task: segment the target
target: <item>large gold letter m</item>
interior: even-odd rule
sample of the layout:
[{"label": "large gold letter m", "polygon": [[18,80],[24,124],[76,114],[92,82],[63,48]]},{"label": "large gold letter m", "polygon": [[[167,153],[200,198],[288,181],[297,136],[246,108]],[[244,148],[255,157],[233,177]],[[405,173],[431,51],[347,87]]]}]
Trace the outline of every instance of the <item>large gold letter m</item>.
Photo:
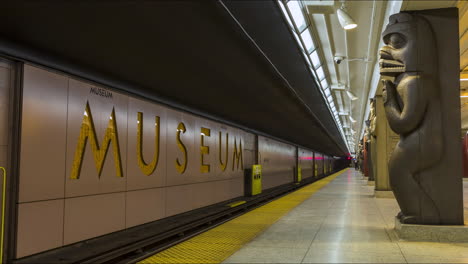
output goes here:
[{"label": "large gold letter m", "polygon": [[120,155],[120,151],[116,121],[115,112],[114,107],[109,118],[109,123],[105,133],[101,148],[99,147],[92,115],[89,104],[87,101],[77,145],[74,157],[70,178],[73,179],[79,179],[85,151],[87,142],[89,138],[98,175],[100,178],[105,160],[111,142],[112,142],[116,173],[117,177],[123,177],[122,164]]}]

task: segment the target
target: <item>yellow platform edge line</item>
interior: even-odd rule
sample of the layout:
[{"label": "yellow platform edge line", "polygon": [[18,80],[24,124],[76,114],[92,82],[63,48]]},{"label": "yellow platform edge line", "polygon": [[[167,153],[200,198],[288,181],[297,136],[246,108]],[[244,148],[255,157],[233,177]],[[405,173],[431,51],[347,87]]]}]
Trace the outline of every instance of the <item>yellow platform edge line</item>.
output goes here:
[{"label": "yellow platform edge line", "polygon": [[339,175],[345,172],[349,168],[346,168],[329,176],[312,183],[286,195],[272,201],[260,207],[233,219],[225,223],[158,253],[139,262],[140,264],[161,263],[220,263],[226,259],[290,211],[306,200],[316,192],[332,181]]},{"label": "yellow platform edge line", "polygon": [[246,203],[246,201],[236,201],[238,202],[228,203],[230,204],[226,205],[232,208]]}]

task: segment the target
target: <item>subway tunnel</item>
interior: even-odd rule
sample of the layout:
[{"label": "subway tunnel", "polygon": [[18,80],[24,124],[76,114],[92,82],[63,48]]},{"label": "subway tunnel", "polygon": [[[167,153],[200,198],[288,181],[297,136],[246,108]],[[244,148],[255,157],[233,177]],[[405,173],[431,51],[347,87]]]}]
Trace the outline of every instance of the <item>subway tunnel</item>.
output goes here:
[{"label": "subway tunnel", "polygon": [[[468,261],[468,254],[456,250],[467,246],[466,226],[468,181],[462,180],[465,152],[460,140],[466,136],[464,102],[466,5],[461,1],[227,1],[7,1],[0,3],[0,62],[1,122],[0,166],[2,170],[2,230],[0,263],[300,263],[335,262],[394,263],[423,262],[435,257],[439,262]],[[456,191],[445,194],[459,212],[461,237],[441,239],[429,245],[398,239],[394,219],[400,209],[389,180],[388,159],[400,138],[386,122],[379,66],[379,50],[384,44],[382,35],[391,15],[402,11],[441,20],[453,26],[447,31],[457,46],[454,62],[443,70],[456,73],[456,89],[451,91],[454,130],[446,127],[446,135],[455,135],[456,164],[450,172],[457,180]],[[383,144],[370,141],[369,120],[376,116]],[[348,30],[343,23],[356,24],[357,28]],[[461,255],[455,257],[446,252],[456,252]]]}]

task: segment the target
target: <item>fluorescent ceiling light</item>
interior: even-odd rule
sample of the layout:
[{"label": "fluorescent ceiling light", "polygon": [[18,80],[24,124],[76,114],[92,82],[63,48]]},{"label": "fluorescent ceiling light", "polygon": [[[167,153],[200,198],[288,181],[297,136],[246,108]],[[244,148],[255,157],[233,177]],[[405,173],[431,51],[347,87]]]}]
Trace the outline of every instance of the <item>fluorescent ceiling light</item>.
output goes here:
[{"label": "fluorescent ceiling light", "polygon": [[344,116],[346,116],[350,114],[347,112],[339,112],[339,115]]},{"label": "fluorescent ceiling light", "polygon": [[312,66],[308,57],[307,54],[303,53],[304,58],[309,66],[309,67],[313,67]]},{"label": "fluorescent ceiling light", "polygon": [[315,68],[316,68],[321,65],[321,62],[318,56],[317,50],[313,51],[310,55],[310,58],[314,67]]},{"label": "fluorescent ceiling light", "polygon": [[468,79],[460,79],[460,81],[468,81]]},{"label": "fluorescent ceiling light", "polygon": [[323,67],[320,67],[316,69],[317,76],[320,81],[324,79],[325,78],[325,74],[323,70]]},{"label": "fluorescent ceiling light", "polygon": [[327,81],[325,77],[321,82],[322,88],[323,89],[329,88],[328,82]]},{"label": "fluorescent ceiling light", "polygon": [[288,13],[283,4],[281,1],[278,1],[278,2],[283,13],[288,22],[292,29],[293,28],[294,28],[291,20]]},{"label": "fluorescent ceiling light", "polygon": [[357,27],[357,25],[351,17],[341,8],[339,8],[338,10],[337,8],[337,13],[338,19],[341,25],[345,30],[349,30]]},{"label": "fluorescent ceiling light", "polygon": [[314,49],[314,44],[309,30],[307,28],[304,32],[301,33],[301,37],[303,41],[306,48],[307,53],[309,53],[313,51]]},{"label": "fluorescent ceiling light", "polygon": [[303,15],[301,5],[300,7],[299,1],[289,1],[287,4],[288,7],[294,21],[299,31],[302,31],[306,26],[306,22]]},{"label": "fluorescent ceiling light", "polygon": [[296,40],[298,44],[302,51],[303,48],[301,47],[303,47],[301,43],[301,41],[298,34],[294,31],[293,30],[293,34],[296,39]]},{"label": "fluorescent ceiling light", "polygon": [[349,115],[349,118],[352,123],[355,123],[356,121],[357,120],[353,119],[351,115]]},{"label": "fluorescent ceiling light", "polygon": [[468,96],[460,96],[460,98],[464,98],[468,97]]},{"label": "fluorescent ceiling light", "polygon": [[358,99],[359,98],[355,96],[351,91],[347,90],[346,93],[349,97],[352,101],[353,99],[353,101]]}]

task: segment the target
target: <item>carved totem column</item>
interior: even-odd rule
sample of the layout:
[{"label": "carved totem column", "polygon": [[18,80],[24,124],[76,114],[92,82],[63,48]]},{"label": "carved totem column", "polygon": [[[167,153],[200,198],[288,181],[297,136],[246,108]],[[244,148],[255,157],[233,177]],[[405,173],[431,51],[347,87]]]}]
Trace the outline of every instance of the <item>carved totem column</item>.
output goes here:
[{"label": "carved totem column", "polygon": [[374,171],[373,160],[372,143],[373,143],[371,138],[372,138],[370,130],[370,119],[368,120],[366,120],[366,126],[367,126],[365,131],[367,159],[368,177],[368,181],[374,181]]},{"label": "carved totem column", "polygon": [[385,112],[382,95],[382,88],[380,84],[374,99],[375,105],[375,125],[376,145],[376,163],[377,170],[375,178],[375,185],[376,197],[389,197],[388,193],[384,192],[391,192],[390,182],[388,172],[388,163],[390,156],[399,140],[399,136],[392,131],[388,124]]},{"label": "carved totem column", "polygon": [[368,158],[369,155],[368,150],[368,145],[366,136],[364,136],[363,139],[363,145],[362,149],[363,155],[363,173],[365,177],[369,177]]},{"label": "carved totem column", "polygon": [[377,158],[376,131],[376,117],[375,100],[373,97],[370,101],[371,106],[370,110],[369,127],[370,148],[371,152],[370,153],[371,155],[370,162],[371,160],[372,177],[373,178],[369,177],[369,181],[375,181],[377,176],[377,170],[378,162]]},{"label": "carved totem column", "polygon": [[380,71],[384,79],[383,100],[388,121],[393,131],[400,135],[400,139],[389,161],[390,184],[401,210],[397,217],[402,223],[419,224],[463,225],[462,165],[460,152],[461,142],[459,136],[460,126],[458,12],[456,8],[445,9],[429,10],[395,14],[390,17],[389,22],[383,34],[383,39],[386,45],[380,51]]}]

